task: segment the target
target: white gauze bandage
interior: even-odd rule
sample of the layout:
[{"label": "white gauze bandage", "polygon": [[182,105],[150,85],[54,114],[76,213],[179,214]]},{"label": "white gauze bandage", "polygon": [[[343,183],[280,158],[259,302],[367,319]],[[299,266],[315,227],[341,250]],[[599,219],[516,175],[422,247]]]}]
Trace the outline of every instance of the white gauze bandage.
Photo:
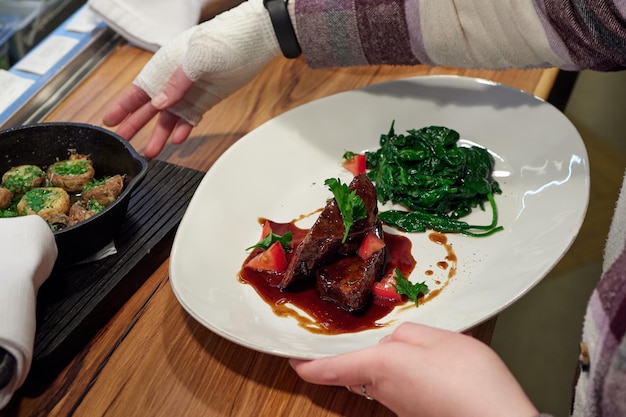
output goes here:
[{"label": "white gauze bandage", "polygon": [[249,0],[236,7],[202,24],[192,27],[163,46],[145,66],[133,83],[140,87],[152,98],[162,90],[178,65],[182,64],[184,72],[194,85],[181,101],[168,110],[195,126],[201,119],[203,114],[216,104],[252,80],[270,61],[281,53],[268,13],[264,7],[262,0]]}]

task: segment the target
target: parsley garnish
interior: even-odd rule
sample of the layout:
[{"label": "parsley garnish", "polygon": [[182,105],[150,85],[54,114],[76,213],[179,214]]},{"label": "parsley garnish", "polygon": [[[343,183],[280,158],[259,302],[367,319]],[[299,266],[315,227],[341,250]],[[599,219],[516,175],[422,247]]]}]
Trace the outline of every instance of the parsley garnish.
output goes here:
[{"label": "parsley garnish", "polygon": [[98,213],[104,210],[105,206],[101,204],[96,200],[92,198],[87,203],[87,209],[95,213]]},{"label": "parsley garnish", "polygon": [[397,293],[401,295],[405,295],[411,300],[418,306],[418,299],[419,295],[428,291],[428,286],[423,282],[414,284],[409,281],[402,273],[398,268],[396,268],[394,278],[397,283],[393,285]]},{"label": "parsley garnish", "polygon": [[274,233],[270,233],[263,239],[256,244],[246,248],[246,251],[256,248],[261,248],[259,249],[267,250],[271,245],[277,241],[279,241],[285,250],[288,244],[292,241],[292,232],[288,231],[283,235],[278,235]]},{"label": "parsley garnish", "polygon": [[80,175],[88,172],[90,166],[89,162],[85,159],[70,159],[61,161],[54,164],[51,168],[54,173],[65,176],[70,175]]},{"label": "parsley garnish", "polygon": [[334,196],[342,216],[344,227],[344,235],[341,243],[345,243],[351,226],[357,221],[365,218],[367,214],[364,203],[361,197],[357,195],[355,190],[351,191],[347,185],[342,183],[338,178],[330,178],[324,181],[334,195]]},{"label": "parsley garnish", "polygon": [[108,176],[100,180],[95,179],[95,178],[90,181],[83,189],[82,191],[85,192],[94,188],[105,184],[105,183],[112,177]]},{"label": "parsley garnish", "polygon": [[356,153],[351,151],[345,151],[342,158],[347,161],[349,161],[351,159],[355,156],[356,156]]}]

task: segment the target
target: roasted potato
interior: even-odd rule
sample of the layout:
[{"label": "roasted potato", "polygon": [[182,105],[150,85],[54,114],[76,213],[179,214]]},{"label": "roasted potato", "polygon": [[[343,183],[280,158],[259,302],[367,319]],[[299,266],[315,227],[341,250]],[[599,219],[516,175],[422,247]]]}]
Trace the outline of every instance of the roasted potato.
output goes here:
[{"label": "roasted potato", "polygon": [[73,224],[81,222],[89,218],[103,210],[105,207],[94,200],[87,201],[79,200],[71,206],[69,216]]},{"label": "roasted potato", "polygon": [[52,231],[56,231],[64,229],[64,228],[72,225],[76,223],[66,214],[62,213],[52,214],[49,218],[45,219]]},{"label": "roasted potato", "polygon": [[90,159],[87,155],[73,154],[66,160],[57,162],[49,166],[47,170],[47,176],[49,181],[52,186],[62,188],[68,192],[79,192],[93,179],[95,172],[93,165]]},{"label": "roasted potato", "polygon": [[115,176],[107,178],[101,181],[93,181],[86,186],[81,195],[82,200],[86,202],[94,200],[103,206],[107,206],[117,199],[117,198],[122,192],[124,185],[124,181],[122,175],[115,175]]},{"label": "roasted potato", "polygon": [[41,168],[35,165],[22,165],[11,168],[2,175],[2,186],[15,194],[22,194],[34,188],[42,186],[45,180],[45,174]]},{"label": "roasted potato", "polygon": [[46,220],[57,214],[68,214],[70,207],[70,196],[65,190],[59,187],[45,187],[43,188],[35,188],[25,193],[17,204],[17,210],[19,215],[29,215],[36,214]]},{"label": "roasted potato", "polygon": [[4,209],[10,206],[11,203],[13,198],[13,193],[9,190],[5,188],[0,187],[0,209]]}]

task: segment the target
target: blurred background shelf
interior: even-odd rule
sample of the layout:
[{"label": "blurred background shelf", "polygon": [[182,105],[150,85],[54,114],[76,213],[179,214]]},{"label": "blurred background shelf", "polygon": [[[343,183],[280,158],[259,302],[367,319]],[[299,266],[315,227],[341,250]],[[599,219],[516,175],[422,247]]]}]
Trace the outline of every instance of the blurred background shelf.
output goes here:
[{"label": "blurred background shelf", "polygon": [[0,68],[0,87],[5,92],[0,98],[0,129],[40,121],[70,93],[120,43],[121,37],[113,31],[92,12],[87,7],[84,0],[49,0],[43,1],[21,0],[0,0],[0,16],[5,16],[8,23],[4,25],[4,42],[0,44],[0,51],[4,52],[2,58],[7,68]]},{"label": "blurred background shelf", "polygon": [[0,62],[0,68],[7,69],[24,56],[43,39],[84,4],[86,0],[0,0],[0,51],[1,55]]}]

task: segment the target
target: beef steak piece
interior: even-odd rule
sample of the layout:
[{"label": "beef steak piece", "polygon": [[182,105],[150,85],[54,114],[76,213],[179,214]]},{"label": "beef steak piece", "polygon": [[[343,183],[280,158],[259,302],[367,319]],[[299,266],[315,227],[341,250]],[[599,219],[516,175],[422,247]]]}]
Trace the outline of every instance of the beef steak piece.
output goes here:
[{"label": "beef steak piece", "polygon": [[[371,290],[374,283],[382,273],[385,265],[386,250],[383,248],[365,260],[357,256],[343,257],[336,261],[317,268],[317,279],[316,286],[321,298],[332,301],[344,309],[350,311],[358,311],[367,307],[371,299]],[[382,225],[378,220],[372,230],[379,238],[383,239]]]},{"label": "beef steak piece", "polygon": [[315,279],[315,268],[321,265],[332,262],[339,257],[355,254],[361,241],[367,232],[372,229],[374,223],[377,219],[377,194],[374,186],[364,173],[355,177],[349,184],[349,188],[356,191],[357,195],[363,199],[367,217],[354,223],[350,229],[346,242],[342,244],[344,229],[341,213],[334,198],[328,202],[318,218],[305,237],[295,250],[294,255],[291,259],[279,288],[285,289],[298,280],[305,278]]}]

